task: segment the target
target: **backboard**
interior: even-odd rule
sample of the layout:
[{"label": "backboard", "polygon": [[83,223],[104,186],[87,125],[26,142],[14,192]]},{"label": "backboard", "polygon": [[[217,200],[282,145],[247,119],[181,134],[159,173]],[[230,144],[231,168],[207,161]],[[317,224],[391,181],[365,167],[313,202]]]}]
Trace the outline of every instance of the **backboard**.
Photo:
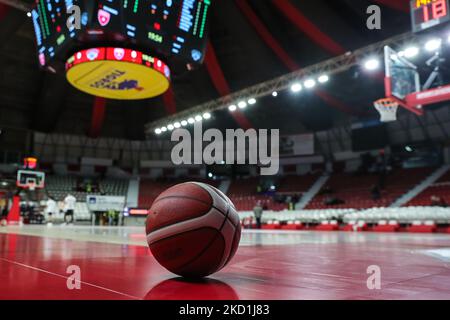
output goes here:
[{"label": "backboard", "polygon": [[27,170],[19,170],[17,173],[17,183],[16,181],[17,186],[26,189],[43,189],[45,186],[45,174],[46,173],[42,172]]},{"label": "backboard", "polygon": [[[428,80],[422,85],[418,66],[408,60],[405,56],[405,52],[398,52],[386,45],[385,50],[385,66],[386,68],[385,83],[386,98],[392,98],[401,106],[418,115],[423,115],[424,111],[423,106],[429,105],[450,100],[450,85],[447,84],[443,85],[441,84],[433,87],[433,81],[429,81],[434,79],[436,74],[440,71],[439,67],[435,67]],[[434,53],[435,59],[431,59],[427,62],[423,64],[424,69],[430,60],[435,60],[441,62],[446,60],[437,58],[441,57],[438,53]]]},{"label": "backboard", "polygon": [[406,100],[409,95],[421,91],[421,84],[419,71],[417,66],[404,57],[404,55],[396,51],[387,45],[385,48],[385,89],[387,98],[394,98],[398,103],[404,107],[413,107],[418,111],[415,113],[421,113],[422,109],[421,105],[413,106],[408,106]]}]

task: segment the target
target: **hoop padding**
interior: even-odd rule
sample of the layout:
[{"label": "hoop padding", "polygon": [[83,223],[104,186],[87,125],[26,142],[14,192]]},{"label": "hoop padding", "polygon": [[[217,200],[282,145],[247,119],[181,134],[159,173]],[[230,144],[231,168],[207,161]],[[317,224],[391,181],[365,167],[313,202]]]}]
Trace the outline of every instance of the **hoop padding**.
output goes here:
[{"label": "hoop padding", "polygon": [[383,122],[392,122],[397,120],[397,112],[399,104],[396,100],[389,98],[383,98],[385,99],[380,99],[374,102],[374,105],[377,110],[380,114],[380,121]]}]

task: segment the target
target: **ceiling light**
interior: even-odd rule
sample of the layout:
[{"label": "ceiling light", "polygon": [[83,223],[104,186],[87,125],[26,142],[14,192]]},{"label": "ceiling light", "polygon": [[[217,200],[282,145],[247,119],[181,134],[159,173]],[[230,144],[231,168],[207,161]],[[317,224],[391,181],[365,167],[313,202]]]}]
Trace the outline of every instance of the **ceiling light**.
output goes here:
[{"label": "ceiling light", "polygon": [[307,79],[309,80],[306,80],[304,84],[306,88],[310,89],[314,87],[316,84],[315,80],[311,79]]},{"label": "ceiling light", "polygon": [[275,97],[279,96],[278,95],[278,93],[279,92],[276,91],[272,92],[272,96]]},{"label": "ceiling light", "polygon": [[209,113],[204,113],[203,115],[203,119],[207,120],[211,118],[211,114]]},{"label": "ceiling light", "polygon": [[440,49],[442,42],[442,40],[440,39],[435,38],[428,41],[425,45],[425,49],[430,52],[436,51]]},{"label": "ceiling light", "polygon": [[291,87],[291,91],[295,93],[299,92],[303,89],[302,85],[298,83],[294,83]]},{"label": "ceiling light", "polygon": [[162,127],[161,130],[161,132],[166,132],[167,131],[167,127]]},{"label": "ceiling light", "polygon": [[252,98],[248,100],[248,104],[251,105],[252,105],[256,104],[257,100],[254,98]]},{"label": "ceiling light", "polygon": [[373,71],[378,69],[380,65],[380,61],[378,59],[374,58],[371,58],[367,60],[366,61],[364,64],[364,68],[369,71]]},{"label": "ceiling light", "polygon": [[237,110],[237,109],[236,105],[231,105],[227,108],[232,112],[233,112]]},{"label": "ceiling light", "polygon": [[247,107],[247,103],[244,101],[242,101],[238,103],[238,107],[241,109],[245,109]]},{"label": "ceiling light", "polygon": [[170,131],[174,130],[174,126],[171,124],[167,126],[167,129]]},{"label": "ceiling light", "polygon": [[159,135],[162,133],[161,129],[157,128],[156,130],[155,128],[155,132],[158,136]]},{"label": "ceiling light", "polygon": [[181,125],[179,122],[175,122],[177,123],[174,123],[174,127],[178,129],[179,127],[180,129]]},{"label": "ceiling light", "polygon": [[190,118],[187,120],[189,124],[194,124],[195,123],[195,119],[194,118]]},{"label": "ceiling light", "polygon": [[325,83],[329,81],[329,76],[327,75],[323,75],[318,78],[319,83]]},{"label": "ceiling light", "polygon": [[195,121],[199,122],[203,120],[202,116],[198,115],[196,116],[195,117]]},{"label": "ceiling light", "polygon": [[186,120],[182,120],[184,121],[181,121],[181,125],[184,127],[188,125],[188,122]]},{"label": "ceiling light", "polygon": [[419,53],[419,48],[415,47],[408,47],[403,51],[403,55],[407,58],[412,58],[418,55]]},{"label": "ceiling light", "polygon": [[27,12],[27,16],[30,17],[32,17],[32,13],[31,12]]}]

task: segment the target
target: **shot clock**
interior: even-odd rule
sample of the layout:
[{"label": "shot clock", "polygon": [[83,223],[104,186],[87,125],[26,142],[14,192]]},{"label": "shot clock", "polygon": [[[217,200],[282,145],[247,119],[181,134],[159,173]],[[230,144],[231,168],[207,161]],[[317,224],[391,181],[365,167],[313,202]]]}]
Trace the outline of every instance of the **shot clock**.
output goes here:
[{"label": "shot clock", "polygon": [[450,21],[449,0],[411,0],[411,8],[412,28],[414,33],[422,32],[428,30],[432,28],[437,28],[445,25]]}]

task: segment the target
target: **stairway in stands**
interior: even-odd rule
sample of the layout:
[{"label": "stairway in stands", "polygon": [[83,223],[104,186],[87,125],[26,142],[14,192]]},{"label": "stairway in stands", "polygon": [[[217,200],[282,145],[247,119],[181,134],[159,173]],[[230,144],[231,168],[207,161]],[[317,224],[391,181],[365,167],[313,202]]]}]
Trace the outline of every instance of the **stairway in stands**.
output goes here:
[{"label": "stairway in stands", "polygon": [[306,208],[313,198],[317,195],[327,182],[329,178],[329,176],[327,175],[323,175],[318,178],[308,191],[303,194],[300,200],[296,205],[295,207],[297,210],[301,210],[305,208]]},{"label": "stairway in stands", "polygon": [[431,176],[409,192],[403,197],[399,199],[395,203],[396,207],[403,206],[429,206],[431,203],[431,197],[436,196],[440,198],[446,202],[446,203],[450,203],[450,165],[445,165],[434,172]]}]

